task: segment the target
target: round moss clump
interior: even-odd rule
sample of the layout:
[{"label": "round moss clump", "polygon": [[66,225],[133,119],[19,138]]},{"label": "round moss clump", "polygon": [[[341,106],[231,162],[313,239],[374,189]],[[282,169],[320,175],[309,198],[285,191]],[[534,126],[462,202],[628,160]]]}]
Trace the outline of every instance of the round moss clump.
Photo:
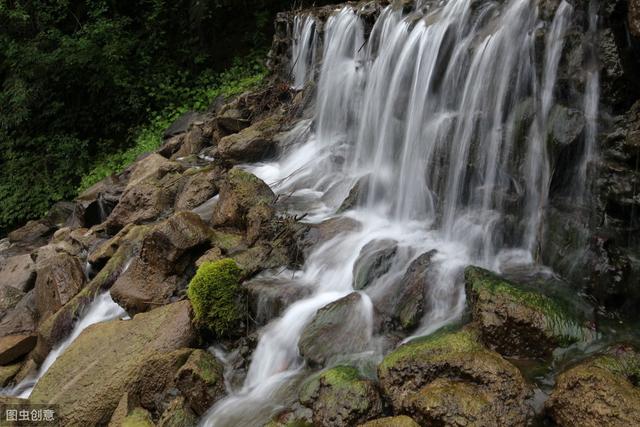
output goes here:
[{"label": "round moss clump", "polygon": [[189,284],[187,294],[193,308],[196,322],[218,336],[224,336],[229,334],[234,325],[240,321],[242,312],[239,303],[240,288],[239,283],[242,271],[233,259],[223,259],[218,261],[208,262],[202,264]]}]

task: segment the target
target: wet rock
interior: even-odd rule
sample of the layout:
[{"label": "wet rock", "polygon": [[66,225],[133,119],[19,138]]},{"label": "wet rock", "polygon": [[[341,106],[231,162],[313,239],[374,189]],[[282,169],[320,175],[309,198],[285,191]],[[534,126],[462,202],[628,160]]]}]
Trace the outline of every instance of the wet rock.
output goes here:
[{"label": "wet rock", "polygon": [[47,259],[37,271],[37,277],[35,285],[35,295],[36,307],[40,317],[41,321],[57,311],[74,297],[85,285],[86,279],[83,267],[79,259],[63,253]]},{"label": "wet rock", "polygon": [[605,354],[599,355],[582,362],[558,376],[556,380],[556,385],[545,405],[546,411],[556,424],[561,427],[578,425],[588,427],[611,426],[628,426],[640,424],[640,391],[638,384],[640,369],[640,357],[636,351],[626,346],[618,346],[608,350]]},{"label": "wet rock", "polygon": [[36,270],[35,263],[29,254],[19,255],[4,259],[0,258],[0,288],[10,286],[23,292],[27,292],[34,286],[36,274]]},{"label": "wet rock", "polygon": [[234,164],[259,161],[272,157],[275,153],[276,149],[276,142],[274,138],[275,134],[280,130],[283,117],[278,114],[257,122],[249,127],[244,129],[239,132],[225,137],[220,140],[218,144],[218,153],[220,157],[229,162]]},{"label": "wet rock", "polygon": [[366,244],[361,250],[357,260],[354,265],[353,272],[354,279],[353,288],[359,290],[366,288],[378,278],[388,272],[393,263],[397,250],[397,242],[389,239],[383,240],[374,240]]},{"label": "wet rock", "polygon": [[219,399],[225,394],[224,375],[224,366],[211,354],[203,350],[194,350],[185,363],[177,372],[175,382],[177,387],[185,398],[192,410],[199,416],[203,414]]},{"label": "wet rock", "polygon": [[115,301],[123,307],[130,313],[138,313],[169,302],[179,289],[186,285],[186,281],[182,276],[193,260],[198,257],[202,249],[198,250],[199,247],[207,246],[211,236],[209,227],[195,214],[188,212],[180,212],[156,226],[143,240],[139,256],[133,259],[128,269],[116,280],[111,289],[111,294]]},{"label": "wet rock", "polygon": [[342,203],[339,208],[337,212],[340,213],[345,212],[358,206],[359,203],[363,200],[367,193],[370,185],[370,178],[367,174],[367,176],[361,177],[354,185],[349,192],[348,196]]},{"label": "wet rock", "polygon": [[24,226],[8,234],[9,242],[25,247],[36,247],[46,243],[46,242],[55,229],[47,220],[39,220],[37,221],[30,221]]},{"label": "wet rock", "polygon": [[401,346],[385,357],[378,369],[378,375],[383,392],[390,402],[394,412],[408,415],[423,425],[452,425],[453,420],[460,425],[498,425],[525,426],[531,412],[525,401],[529,395],[529,390],[519,370],[496,353],[485,348],[480,344],[478,335],[473,330],[464,329],[457,332],[440,331],[427,337],[419,338]]},{"label": "wet rock", "polygon": [[306,251],[317,245],[328,241],[342,234],[352,233],[361,229],[361,224],[357,221],[348,217],[336,217],[324,221],[318,224],[313,224],[307,229],[306,233],[302,233],[300,237],[299,247]]},{"label": "wet rock", "polygon": [[107,219],[104,225],[108,233],[115,234],[126,225],[130,223],[139,224],[157,219],[161,215],[166,213],[173,208],[176,194],[180,186],[182,167],[177,162],[172,162],[157,154],[152,154],[138,163],[133,170],[126,188],[120,200]]},{"label": "wet rock", "polygon": [[313,411],[306,407],[296,403],[292,408],[284,409],[274,416],[272,417],[271,421],[264,425],[264,427],[289,427],[293,426],[300,427],[313,427],[313,423],[312,419],[313,415]]},{"label": "wet rock", "polygon": [[111,176],[100,181],[79,195],[75,200],[77,204],[75,214],[84,227],[91,227],[104,222],[117,204],[126,185],[126,181],[125,177]]},{"label": "wet rock", "polygon": [[355,353],[364,351],[367,347],[372,330],[372,326],[367,319],[368,315],[360,294],[354,292],[327,305],[319,310],[302,332],[298,346],[301,355],[310,363],[314,365],[323,365],[338,355]]},{"label": "wet rock", "polygon": [[36,341],[36,335],[10,335],[0,338],[0,365],[7,365],[28,353],[35,347]]},{"label": "wet rock", "polygon": [[374,382],[362,377],[356,368],[348,366],[339,366],[320,373],[305,383],[300,392],[300,402],[312,409],[314,425],[332,427],[351,426],[382,415],[382,401]]},{"label": "wet rock", "polygon": [[224,226],[238,228],[247,232],[247,240],[252,244],[260,235],[262,230],[271,220],[275,214],[273,206],[276,197],[271,189],[260,179],[249,173],[237,168],[232,168],[220,185],[220,198],[214,209],[212,220],[213,226]]},{"label": "wet rock", "polygon": [[429,280],[428,276],[432,265],[432,261],[437,252],[435,249],[421,255],[411,262],[402,278],[396,283],[377,305],[381,312],[388,322],[395,324],[406,331],[411,330],[417,326],[422,318],[427,301],[426,297]]},{"label": "wet rock", "polygon": [[369,421],[363,424],[361,424],[357,427],[420,427],[413,419],[409,417],[404,415],[398,416],[381,418]]},{"label": "wet rock", "polygon": [[188,170],[184,175],[186,178],[183,188],[176,198],[175,207],[175,211],[191,210],[201,205],[213,197],[218,193],[218,188],[217,181],[221,178],[222,170],[215,166],[210,166],[202,169]]},{"label": "wet rock", "polygon": [[188,358],[192,351],[185,349],[193,343],[195,336],[192,326],[190,304],[185,300],[136,316],[130,321],[117,320],[94,325],[86,329],[56,361],[36,385],[30,398],[33,403],[58,403],[61,423],[65,425],[97,425],[108,423],[123,393],[135,394],[143,407],[151,409],[162,390],[171,386],[175,374]]},{"label": "wet rock", "polygon": [[568,345],[587,337],[587,331],[583,329],[567,303],[508,281],[486,270],[476,267],[466,267],[465,272],[466,289],[474,320],[478,323],[483,341],[505,356],[526,357],[532,358],[549,356],[555,348]]},{"label": "wet rock", "polygon": [[258,325],[265,325],[271,320],[281,315],[287,307],[296,301],[302,299],[310,293],[309,289],[292,282],[285,281],[280,278],[274,280],[267,278],[261,278],[259,277],[242,284],[247,291],[250,311],[253,319]]}]

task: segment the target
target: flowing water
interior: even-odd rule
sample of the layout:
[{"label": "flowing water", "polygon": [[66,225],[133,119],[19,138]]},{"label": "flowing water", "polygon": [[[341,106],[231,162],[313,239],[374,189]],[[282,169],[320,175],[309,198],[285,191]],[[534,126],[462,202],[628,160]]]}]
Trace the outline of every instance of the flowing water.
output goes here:
[{"label": "flowing water", "polygon": [[10,389],[5,389],[0,394],[9,396],[13,396],[23,398],[28,398],[37,382],[47,371],[51,367],[55,361],[86,328],[94,324],[110,320],[122,318],[126,316],[126,312],[117,304],[112,299],[108,291],[97,296],[88,308],[85,313],[76,323],[70,335],[63,341],[53,348],[39,368],[35,375],[26,378],[21,382]]},{"label": "flowing water", "polygon": [[[300,271],[267,274],[271,281],[283,280],[308,289],[310,296],[295,303],[263,329],[244,383],[215,405],[203,418],[203,426],[253,426],[265,422],[272,413],[296,400],[295,387],[309,372],[297,349],[303,329],[321,307],[353,292],[353,267],[363,247],[374,240],[393,240],[399,247],[388,271],[360,293],[360,303],[344,323],[352,326],[353,337],[364,334],[369,346],[356,354],[343,354],[330,362],[345,360],[362,364],[377,363],[389,348],[384,338],[376,336],[373,326],[374,307],[382,302],[417,256],[436,249],[428,279],[425,314],[413,335],[424,335],[460,318],[466,304],[461,270],[470,263],[502,272],[513,267],[545,270],[534,263],[548,196],[551,172],[547,144],[548,124],[555,99],[558,70],[574,11],[570,4],[561,0],[551,21],[543,22],[533,1],[477,2],[469,0],[450,0],[434,6],[433,2],[420,2],[412,14],[390,5],[380,14],[368,36],[358,11],[349,6],[336,11],[323,26],[321,58],[312,58],[319,37],[310,18],[298,17],[294,23],[293,68],[294,88],[312,77],[315,62],[320,64],[314,118],[300,122],[288,135],[284,151],[277,162],[245,166],[275,189],[289,213],[306,214],[307,221],[316,223],[334,217],[358,221],[359,226],[315,247]],[[598,73],[588,72],[584,105],[586,117],[594,124],[598,105]],[[355,209],[335,214],[354,183],[360,184],[360,196]],[[594,156],[595,127],[586,131],[585,162]]]}]

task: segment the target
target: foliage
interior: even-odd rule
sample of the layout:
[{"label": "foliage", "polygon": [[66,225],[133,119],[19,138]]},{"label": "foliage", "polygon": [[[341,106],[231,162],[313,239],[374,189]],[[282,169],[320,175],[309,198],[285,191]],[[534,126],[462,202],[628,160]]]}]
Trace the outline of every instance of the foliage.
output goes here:
[{"label": "foliage", "polygon": [[[273,0],[8,0],[0,3],[0,166],[0,236],[26,220],[41,216],[54,201],[74,197],[79,185],[83,188],[100,177],[123,167],[140,153],[156,146],[161,129],[184,109],[206,109],[208,101],[218,93],[231,93],[259,79],[263,71],[232,68],[229,75],[218,73],[232,65],[232,59],[266,47],[271,37],[271,22],[276,12],[292,7],[291,1]],[[81,178],[88,172],[89,176],[80,184]]]},{"label": "foliage", "polygon": [[202,264],[188,286],[187,295],[192,305],[196,321],[219,337],[226,336],[240,319],[241,315],[237,300],[240,289],[239,282],[242,271],[233,259],[224,259]]}]

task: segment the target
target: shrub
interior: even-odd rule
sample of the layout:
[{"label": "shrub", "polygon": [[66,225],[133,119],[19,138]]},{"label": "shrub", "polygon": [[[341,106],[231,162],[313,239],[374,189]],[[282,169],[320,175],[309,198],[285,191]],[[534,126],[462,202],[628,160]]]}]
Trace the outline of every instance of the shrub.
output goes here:
[{"label": "shrub", "polygon": [[187,295],[194,310],[196,323],[220,337],[228,335],[241,318],[242,312],[238,301],[240,289],[239,282],[242,271],[233,259],[224,259],[202,264],[188,286]]}]

